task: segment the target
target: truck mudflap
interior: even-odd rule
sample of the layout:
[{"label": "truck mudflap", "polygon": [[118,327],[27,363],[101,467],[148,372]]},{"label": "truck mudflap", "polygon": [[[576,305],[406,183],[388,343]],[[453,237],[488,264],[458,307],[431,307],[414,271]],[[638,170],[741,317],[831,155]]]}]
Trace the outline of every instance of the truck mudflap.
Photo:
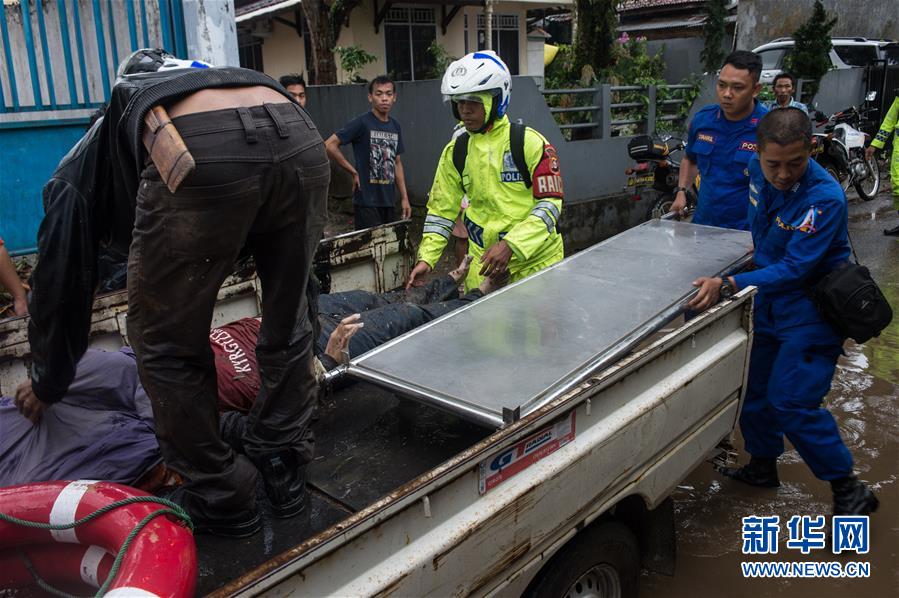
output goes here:
[{"label": "truck mudflap", "polygon": [[[256,595],[265,591],[283,595],[520,595],[546,561],[583,528],[626,499],[641,501],[648,510],[660,505],[683,478],[733,432],[744,391],[752,336],[751,307],[755,288],[748,288],[571,388],[567,392],[318,535],[220,589],[215,595]],[[560,445],[485,490],[482,486],[481,463],[492,463],[539,432],[568,419],[574,427],[558,429]]]}]

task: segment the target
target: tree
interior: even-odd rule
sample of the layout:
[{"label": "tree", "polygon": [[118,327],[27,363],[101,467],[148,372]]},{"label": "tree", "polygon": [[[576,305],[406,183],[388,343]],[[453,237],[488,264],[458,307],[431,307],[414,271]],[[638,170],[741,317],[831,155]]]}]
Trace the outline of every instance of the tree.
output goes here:
[{"label": "tree", "polygon": [[616,38],[617,18],[616,8],[617,0],[576,0],[577,22],[577,31],[574,43],[574,66],[577,73],[581,73],[585,66],[590,66],[594,72],[598,72],[612,64],[612,46]]},{"label": "tree", "polygon": [[725,57],[722,47],[725,31],[725,19],[726,13],[725,0],[707,0],[706,5],[706,11],[707,15],[703,30],[704,47],[700,54],[706,72],[714,72],[719,69]]},{"label": "tree", "polygon": [[316,84],[337,84],[337,72],[335,58],[333,53],[341,28],[347,20],[351,11],[360,4],[362,0],[304,0],[301,4],[309,28],[313,58],[314,80]]},{"label": "tree", "polygon": [[786,60],[788,69],[798,78],[803,80],[803,93],[813,98],[819,87],[821,79],[831,67],[831,61],[829,55],[832,46],[831,41],[831,32],[837,21],[836,16],[829,20],[821,0],[815,0],[812,16],[793,33],[794,48]]}]

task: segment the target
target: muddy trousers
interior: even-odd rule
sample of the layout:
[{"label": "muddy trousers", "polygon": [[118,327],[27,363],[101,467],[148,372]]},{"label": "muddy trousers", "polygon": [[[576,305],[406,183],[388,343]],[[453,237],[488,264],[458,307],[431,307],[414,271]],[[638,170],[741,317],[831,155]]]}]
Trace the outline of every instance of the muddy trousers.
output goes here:
[{"label": "muddy trousers", "polygon": [[783,436],[787,437],[816,476],[827,481],[841,478],[852,474],[852,458],[841,437],[836,423],[832,416],[821,404],[829,390],[837,361],[843,346],[826,323],[800,325],[777,332],[757,325],[752,347],[747,391],[740,419],[740,425],[747,452],[758,458],[776,458],[784,452]]},{"label": "muddy trousers", "polygon": [[256,349],[261,381],[260,393],[250,413],[243,444],[250,460],[278,450],[293,450],[302,464],[312,459],[312,442],[307,428],[317,395],[312,366],[312,333],[304,294],[311,263],[326,220],[326,199],[330,168],[320,136],[305,112],[291,102],[194,114],[173,121],[198,165],[174,194],[168,191],[152,163],[143,171],[136,203],[136,217],[128,267],[128,335],[137,356],[140,378],[152,402],[158,439],[165,463],[185,477],[189,511],[208,516],[253,507],[257,472],[248,457],[236,454],[219,434],[216,375],[208,335],[219,289],[245,243],[255,258],[262,289],[262,323]]}]

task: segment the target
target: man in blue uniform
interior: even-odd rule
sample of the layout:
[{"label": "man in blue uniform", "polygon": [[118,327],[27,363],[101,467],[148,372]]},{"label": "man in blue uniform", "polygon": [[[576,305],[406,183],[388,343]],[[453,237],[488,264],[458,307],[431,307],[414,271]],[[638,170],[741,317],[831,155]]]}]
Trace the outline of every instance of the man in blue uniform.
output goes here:
[{"label": "man in blue uniform", "polygon": [[694,282],[700,289],[689,308],[702,311],[722,297],[750,285],[758,287],[754,317],[755,335],[751,353],[748,386],[740,421],[746,449],[752,457],[748,466],[721,470],[725,475],[754,486],[774,487],[779,485],[775,460],[784,452],[783,435],[788,437],[817,478],[831,482],[834,498],[834,514],[865,515],[877,509],[878,499],[852,472],[853,462],[831,414],[820,405],[829,388],[844,340],[822,319],[804,289],[846,261],[850,252],[847,227],[847,202],[839,185],[816,162],[809,160],[811,126],[808,117],[798,108],[785,108],[765,114],[758,127],[759,156],[750,162],[749,218],[754,245],[754,269],[728,278],[702,278]]},{"label": "man in blue uniform", "polygon": [[758,55],[748,51],[735,51],[727,57],[718,77],[716,90],[719,103],[706,106],[696,113],[691,123],[684,157],[681,162],[679,184],[671,211],[682,214],[687,203],[686,190],[696,178],[697,172],[701,175],[697,208],[692,223],[729,228],[748,230],[746,199],[749,180],[747,166],[750,159],[756,152],[756,128],[760,119],[768,110],[756,99],[761,89],[759,78],[762,68],[762,62]]}]

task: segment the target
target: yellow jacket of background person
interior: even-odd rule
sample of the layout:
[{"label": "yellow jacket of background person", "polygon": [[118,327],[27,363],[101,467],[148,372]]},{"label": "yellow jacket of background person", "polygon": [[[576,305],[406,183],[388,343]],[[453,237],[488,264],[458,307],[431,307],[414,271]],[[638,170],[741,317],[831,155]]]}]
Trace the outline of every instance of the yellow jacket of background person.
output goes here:
[{"label": "yellow jacket of background person", "polygon": [[558,230],[562,207],[563,187],[558,158],[552,145],[537,131],[527,127],[524,138],[524,154],[532,180],[532,189],[527,189],[513,161],[510,146],[510,123],[507,115],[497,119],[487,132],[469,134],[467,158],[461,179],[452,160],[457,136],[443,149],[429,197],[428,208],[418,258],[433,268],[445,248],[460,208],[460,199],[466,193],[470,202],[463,219],[469,235],[468,252],[475,258],[465,282],[466,290],[477,287],[483,279],[479,274],[479,259],[488,248],[499,240],[505,240],[513,254],[509,264],[510,281],[514,282],[563,259],[564,255],[562,238]]}]

